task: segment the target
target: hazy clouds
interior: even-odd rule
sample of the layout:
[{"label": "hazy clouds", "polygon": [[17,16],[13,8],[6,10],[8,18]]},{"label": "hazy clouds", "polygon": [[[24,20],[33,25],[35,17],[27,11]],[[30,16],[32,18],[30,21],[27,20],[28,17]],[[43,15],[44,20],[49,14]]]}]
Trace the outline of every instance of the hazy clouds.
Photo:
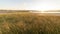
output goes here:
[{"label": "hazy clouds", "polygon": [[39,9],[43,10],[46,9],[44,10],[49,9],[47,10],[52,9],[60,9],[60,0],[0,0],[0,9],[25,9],[32,10],[30,9],[35,10],[41,10]]}]

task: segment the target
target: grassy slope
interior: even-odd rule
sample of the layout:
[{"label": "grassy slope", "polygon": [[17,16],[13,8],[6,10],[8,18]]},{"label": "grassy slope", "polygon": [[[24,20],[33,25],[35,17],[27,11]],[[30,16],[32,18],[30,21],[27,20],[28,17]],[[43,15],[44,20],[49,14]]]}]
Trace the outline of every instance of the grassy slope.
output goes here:
[{"label": "grassy slope", "polygon": [[7,14],[0,14],[0,34],[60,34],[60,16],[45,16],[44,14],[44,16],[36,14],[30,13],[11,13]]}]

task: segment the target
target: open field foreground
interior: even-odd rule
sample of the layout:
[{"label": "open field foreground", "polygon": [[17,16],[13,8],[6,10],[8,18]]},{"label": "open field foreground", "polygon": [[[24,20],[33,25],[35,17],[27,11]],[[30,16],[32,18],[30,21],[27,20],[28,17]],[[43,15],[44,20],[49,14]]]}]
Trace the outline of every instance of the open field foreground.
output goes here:
[{"label": "open field foreground", "polygon": [[10,13],[8,14],[0,14],[0,34],[60,34],[60,16],[53,16],[49,15],[51,16],[45,15],[40,15],[37,13],[38,14],[32,13]]}]

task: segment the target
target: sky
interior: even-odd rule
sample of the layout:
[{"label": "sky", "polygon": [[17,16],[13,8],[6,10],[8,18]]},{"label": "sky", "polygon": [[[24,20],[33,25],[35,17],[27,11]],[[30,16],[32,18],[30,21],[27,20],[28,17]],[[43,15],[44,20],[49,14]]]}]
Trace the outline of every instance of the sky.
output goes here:
[{"label": "sky", "polygon": [[60,10],[60,0],[0,0],[0,9],[4,9],[11,10],[56,10],[56,9]]}]

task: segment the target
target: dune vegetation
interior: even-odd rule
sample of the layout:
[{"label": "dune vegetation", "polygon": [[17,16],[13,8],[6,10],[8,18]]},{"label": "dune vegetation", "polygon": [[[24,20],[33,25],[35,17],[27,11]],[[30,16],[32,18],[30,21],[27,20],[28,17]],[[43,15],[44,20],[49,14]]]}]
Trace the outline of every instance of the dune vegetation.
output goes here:
[{"label": "dune vegetation", "polygon": [[10,13],[6,14],[0,14],[0,34],[60,34],[60,16],[50,16],[46,15],[48,16],[43,15],[43,16],[38,14],[37,12],[37,14],[33,13]]}]

